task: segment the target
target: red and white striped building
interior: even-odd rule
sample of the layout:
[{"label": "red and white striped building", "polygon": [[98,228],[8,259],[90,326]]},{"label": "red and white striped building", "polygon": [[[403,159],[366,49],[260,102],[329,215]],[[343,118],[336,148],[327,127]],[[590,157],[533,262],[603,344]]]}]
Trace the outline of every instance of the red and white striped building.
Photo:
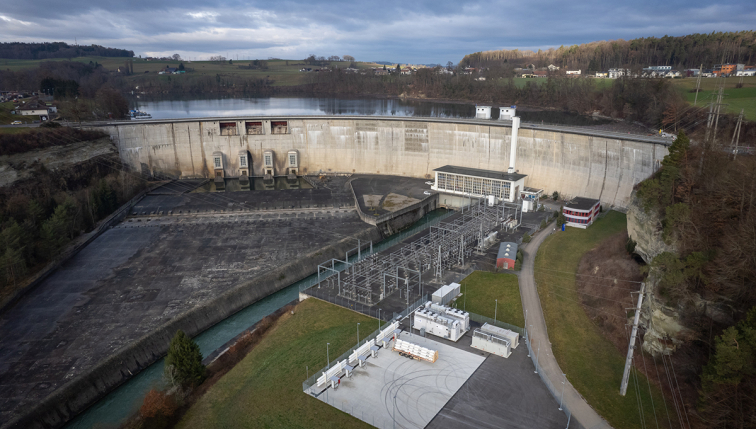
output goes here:
[{"label": "red and white striped building", "polygon": [[594,222],[600,211],[600,201],[598,200],[580,197],[575,197],[563,206],[563,213],[566,219],[566,225],[569,226],[585,229]]}]

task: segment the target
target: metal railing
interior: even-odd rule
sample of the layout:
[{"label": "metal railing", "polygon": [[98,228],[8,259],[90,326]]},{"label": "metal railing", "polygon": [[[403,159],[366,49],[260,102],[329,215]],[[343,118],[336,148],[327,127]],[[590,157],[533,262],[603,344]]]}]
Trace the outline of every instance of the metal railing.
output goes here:
[{"label": "metal railing", "polygon": [[[419,233],[423,230],[439,224],[442,221],[453,215],[455,211],[450,210],[445,213],[431,220],[422,223],[416,224],[373,245],[371,249],[366,249],[358,255],[354,255],[349,258],[349,263],[353,263],[358,262],[391,247],[409,237]],[[299,291],[303,292],[318,284],[318,276],[302,282],[299,287]],[[342,263],[335,266],[334,271],[329,271],[328,274],[321,274],[320,279],[323,280],[331,276],[336,275],[335,271],[342,271],[346,269],[348,265]]]},{"label": "metal railing", "polygon": [[[567,428],[569,428],[571,419],[571,412],[565,403],[563,402],[564,390],[567,386],[569,382],[566,379],[566,375],[563,375],[562,383],[558,386],[555,386],[544,373],[538,361],[538,355],[540,354],[540,350],[533,350],[530,339],[526,330],[525,340],[528,350],[529,356],[533,362],[535,369],[535,371],[556,401],[560,406],[559,410],[564,412],[567,417]],[[570,383],[569,386],[573,386]]]},{"label": "metal railing", "polygon": [[525,336],[525,331],[523,328],[510,324],[503,322],[484,316],[474,313],[469,313],[469,317],[471,321],[477,322],[481,324],[487,323],[491,325],[510,330],[516,332],[521,336]]},{"label": "metal railing", "polygon": [[[306,391],[316,383],[317,379],[335,363],[348,358],[351,353],[365,343],[377,337],[377,336],[385,326],[385,323],[379,323],[380,327],[363,338],[361,338],[359,343],[329,362],[329,364],[317,371],[311,376],[303,382],[303,391]],[[412,304],[406,309],[400,313],[394,313],[394,314],[391,320],[395,320],[404,318],[420,306],[429,300],[429,295],[425,295]]]}]

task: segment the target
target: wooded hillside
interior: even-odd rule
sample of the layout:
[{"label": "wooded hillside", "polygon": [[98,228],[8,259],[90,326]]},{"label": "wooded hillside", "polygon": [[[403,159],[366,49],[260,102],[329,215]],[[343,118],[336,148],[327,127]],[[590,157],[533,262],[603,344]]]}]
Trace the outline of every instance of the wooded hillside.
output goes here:
[{"label": "wooded hillside", "polygon": [[30,43],[12,42],[7,43],[0,43],[0,58],[7,59],[23,59],[32,60],[39,59],[72,58],[86,56],[115,57],[133,57],[135,52],[128,50],[104,47],[99,45],[81,46],[77,45],[73,46],[63,42]]},{"label": "wooded hillside", "polygon": [[597,71],[620,67],[636,69],[652,65],[669,65],[676,69],[697,68],[702,64],[706,68],[710,68],[715,64],[730,62],[752,64],[756,61],[756,31],[742,31],[740,32],[721,32],[706,34],[697,34],[675,37],[671,36],[642,38],[627,40],[598,41],[579,45],[565,46],[538,51],[500,50],[479,52],[467,55],[461,61],[460,66],[487,67],[509,63],[516,65],[532,64],[539,68],[553,64],[564,68]]}]

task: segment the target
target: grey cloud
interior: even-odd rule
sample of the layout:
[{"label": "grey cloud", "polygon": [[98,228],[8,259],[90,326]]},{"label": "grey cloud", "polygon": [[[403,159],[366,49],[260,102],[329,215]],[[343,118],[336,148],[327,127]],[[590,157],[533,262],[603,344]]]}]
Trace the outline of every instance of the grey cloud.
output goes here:
[{"label": "grey cloud", "polygon": [[[384,2],[352,1],[302,1],[262,2],[222,1],[213,3],[171,0],[157,4],[145,0],[123,1],[104,0],[92,6],[79,1],[65,0],[58,1],[42,0],[38,2],[10,2],[0,14],[11,20],[0,19],[0,41],[55,40],[74,41],[131,49],[138,53],[157,52],[186,52],[199,56],[230,52],[264,58],[269,56],[301,58],[311,53],[322,55],[351,55],[364,60],[394,60],[404,62],[435,62],[458,61],[465,54],[478,51],[505,48],[534,49],[612,39],[687,34],[696,32],[729,31],[753,28],[756,14],[751,4],[742,0],[732,0],[714,4],[698,0],[687,2],[675,0],[664,3],[647,0],[619,4],[595,0],[580,3],[552,0],[525,2],[391,1]],[[27,21],[28,25],[13,20]]]}]

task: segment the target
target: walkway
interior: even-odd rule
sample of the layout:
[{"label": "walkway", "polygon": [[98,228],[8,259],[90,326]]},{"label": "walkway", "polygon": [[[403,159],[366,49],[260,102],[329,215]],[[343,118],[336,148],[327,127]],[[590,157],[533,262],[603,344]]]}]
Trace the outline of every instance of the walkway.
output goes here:
[{"label": "walkway", "polygon": [[[553,354],[547,331],[539,297],[534,278],[534,260],[539,247],[544,240],[553,230],[553,222],[550,226],[539,232],[534,236],[531,242],[523,246],[524,260],[523,266],[519,279],[520,290],[524,307],[527,311],[527,318],[526,322],[530,338],[534,348],[539,347],[538,361],[542,372],[551,382],[555,386],[559,386],[563,379],[563,373]],[[611,429],[611,427],[585,400],[568,381],[563,397],[564,405],[572,414],[572,420],[577,422],[586,429]]]}]

